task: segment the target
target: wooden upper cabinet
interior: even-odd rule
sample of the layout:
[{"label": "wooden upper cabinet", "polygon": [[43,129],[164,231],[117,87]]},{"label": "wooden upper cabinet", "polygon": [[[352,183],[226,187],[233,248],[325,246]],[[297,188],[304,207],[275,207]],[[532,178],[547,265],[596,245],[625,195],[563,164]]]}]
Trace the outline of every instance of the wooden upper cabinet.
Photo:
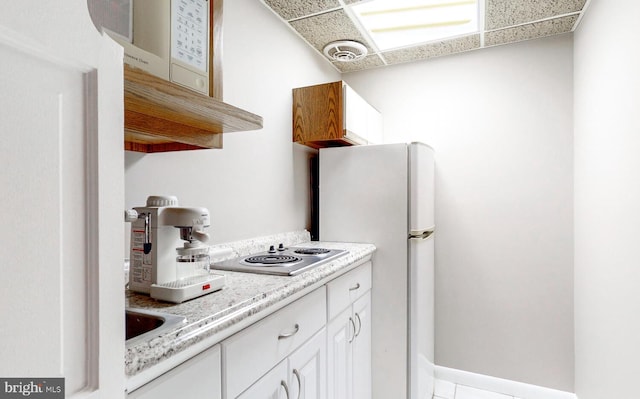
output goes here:
[{"label": "wooden upper cabinet", "polygon": [[[94,4],[92,15],[99,25],[104,26],[116,41],[125,47],[124,86],[125,150],[148,152],[172,151],[209,148],[222,148],[222,133],[262,129],[262,117],[222,102],[222,0],[206,0],[195,2],[188,2],[184,0],[151,0],[121,1],[117,12],[112,7],[104,8],[108,2],[90,0],[89,5]],[[184,21],[188,21],[190,26],[185,26]]]},{"label": "wooden upper cabinet", "polygon": [[382,136],[382,115],[370,105],[343,81],[329,83],[293,89],[293,141],[315,148],[368,144],[373,144],[381,142]]}]

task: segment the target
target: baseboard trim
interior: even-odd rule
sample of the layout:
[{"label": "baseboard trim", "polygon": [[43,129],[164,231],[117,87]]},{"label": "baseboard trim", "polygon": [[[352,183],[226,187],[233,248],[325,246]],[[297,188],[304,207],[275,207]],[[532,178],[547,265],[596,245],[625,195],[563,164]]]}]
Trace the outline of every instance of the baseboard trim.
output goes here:
[{"label": "baseboard trim", "polygon": [[572,393],[553,389],[499,378],[435,365],[435,375],[436,379],[484,390],[513,396],[519,399],[579,399],[574,393]]}]

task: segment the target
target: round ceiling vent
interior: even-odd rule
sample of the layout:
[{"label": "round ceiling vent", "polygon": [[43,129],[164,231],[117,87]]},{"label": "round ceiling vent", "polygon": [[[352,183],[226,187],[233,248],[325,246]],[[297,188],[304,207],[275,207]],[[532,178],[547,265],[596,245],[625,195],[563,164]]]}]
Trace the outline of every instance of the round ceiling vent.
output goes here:
[{"label": "round ceiling vent", "polygon": [[354,41],[337,41],[327,44],[324,48],[324,54],[332,60],[343,62],[351,62],[359,60],[365,57],[368,52],[367,48],[361,43]]}]

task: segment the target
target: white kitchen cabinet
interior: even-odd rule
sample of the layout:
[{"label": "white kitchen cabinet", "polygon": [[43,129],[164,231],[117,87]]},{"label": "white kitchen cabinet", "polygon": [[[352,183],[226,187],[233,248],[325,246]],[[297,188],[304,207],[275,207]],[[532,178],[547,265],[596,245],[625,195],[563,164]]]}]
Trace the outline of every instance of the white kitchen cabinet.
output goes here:
[{"label": "white kitchen cabinet", "polygon": [[4,378],[22,378],[25,384],[64,378],[65,398],[124,398],[124,282],[121,270],[123,233],[121,216],[124,197],[122,48],[97,30],[90,19],[86,0],[60,0],[53,2],[25,0],[17,2],[3,2],[0,17],[0,130],[2,134],[0,184],[3,188],[0,237],[5,244],[0,251],[3,277],[0,282],[3,324],[0,330],[0,375]]},{"label": "white kitchen cabinet", "polygon": [[288,359],[288,373],[291,398],[310,399],[322,399],[326,398],[326,371],[327,367],[326,356],[326,330],[323,328],[311,339],[293,353]]},{"label": "white kitchen cabinet", "polygon": [[222,399],[221,382],[221,353],[220,346],[216,345],[148,383],[128,395],[128,399],[173,399],[177,398],[192,399]]},{"label": "white kitchen cabinet", "polygon": [[346,132],[346,136],[361,144],[379,144],[382,140],[382,114],[367,102],[361,96],[345,83],[343,83],[345,115],[344,120],[344,127]]},{"label": "white kitchen cabinet", "polygon": [[367,124],[366,137],[368,144],[379,144],[383,142],[383,118],[381,113],[376,109],[373,106],[369,105],[366,110],[367,116]]},{"label": "white kitchen cabinet", "polygon": [[283,361],[257,381],[248,389],[243,393],[236,398],[238,399],[292,399],[290,389],[287,380],[288,374],[286,361]]},{"label": "white kitchen cabinet", "polygon": [[354,329],[352,323],[352,309],[349,307],[331,321],[327,327],[327,351],[328,373],[327,377],[328,393],[329,397],[334,398],[352,398],[353,364],[353,351],[351,345]]},{"label": "white kitchen cabinet", "polygon": [[[326,325],[326,287],[321,287],[243,330],[222,342],[224,372],[224,398],[236,398],[244,391],[263,377],[276,365],[290,356]],[[292,374],[294,368],[300,372],[311,373],[314,367],[305,353],[313,354],[315,349],[311,348],[301,352],[299,356],[293,358]],[[309,379],[316,378],[309,374]],[[321,356],[317,361],[323,361]],[[297,393],[297,381],[295,389]]]},{"label": "white kitchen cabinet", "polygon": [[330,320],[327,329],[328,397],[350,399],[367,399],[371,397],[371,263],[367,263],[328,284],[328,311]]},{"label": "white kitchen cabinet", "polygon": [[355,318],[356,328],[355,337],[352,342],[352,346],[353,354],[352,358],[353,362],[353,399],[363,399],[372,397],[371,362],[371,292],[367,290],[367,293],[356,301],[353,306],[353,310]]},{"label": "white kitchen cabinet", "polygon": [[236,399],[262,399],[267,398],[272,399],[326,399],[326,331],[322,328],[317,334],[261,378]]}]

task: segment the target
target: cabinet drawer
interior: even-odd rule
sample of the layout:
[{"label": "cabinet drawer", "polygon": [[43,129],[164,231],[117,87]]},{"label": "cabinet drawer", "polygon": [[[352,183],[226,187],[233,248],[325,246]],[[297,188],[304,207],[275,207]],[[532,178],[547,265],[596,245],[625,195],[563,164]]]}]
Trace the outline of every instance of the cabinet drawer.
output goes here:
[{"label": "cabinet drawer", "polygon": [[226,398],[234,398],[278,363],[285,358],[312,336],[326,324],[326,289],[323,287],[318,289],[269,316],[222,342],[222,346],[225,369],[224,377],[226,394]]},{"label": "cabinet drawer", "polygon": [[327,285],[328,319],[331,320],[358,298],[371,289],[371,261],[330,282]]}]

